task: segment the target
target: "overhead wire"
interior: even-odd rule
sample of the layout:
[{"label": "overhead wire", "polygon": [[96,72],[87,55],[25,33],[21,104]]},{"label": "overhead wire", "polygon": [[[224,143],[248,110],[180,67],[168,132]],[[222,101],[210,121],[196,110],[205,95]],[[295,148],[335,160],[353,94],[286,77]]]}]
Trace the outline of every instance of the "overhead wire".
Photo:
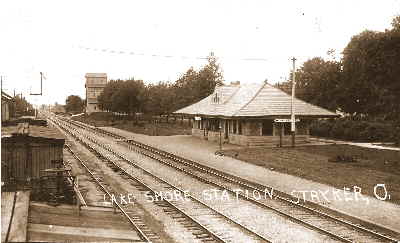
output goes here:
[{"label": "overhead wire", "polygon": [[[83,49],[88,51],[103,52],[114,54],[130,55],[139,56],[145,56],[157,58],[174,58],[189,59],[206,60],[210,57],[200,56],[188,56],[170,55],[166,55],[151,53],[147,53],[130,51],[116,50],[108,48],[93,48],[85,46],[78,46],[79,49]],[[268,61],[268,59],[264,58],[259,58],[255,57],[249,58],[237,58],[231,57],[227,58],[222,56],[218,58],[227,59],[232,59],[244,61]]]},{"label": "overhead wire", "polygon": [[[94,48],[86,46],[78,45],[77,47],[84,50],[89,51],[100,52],[121,55],[144,56],[154,58],[172,58],[189,59],[206,60],[210,57],[206,56],[196,56],[174,55],[166,55],[155,53],[146,53],[138,51],[138,52],[127,50],[119,50],[108,48]],[[275,61],[284,59],[288,61],[291,61],[292,56],[283,57],[281,56],[277,56],[268,58],[258,57],[236,57],[232,56],[230,57],[222,56],[218,56],[218,59],[231,60],[241,61],[258,62],[271,62],[272,58]],[[299,61],[306,61],[314,57],[305,55],[295,55]]]}]

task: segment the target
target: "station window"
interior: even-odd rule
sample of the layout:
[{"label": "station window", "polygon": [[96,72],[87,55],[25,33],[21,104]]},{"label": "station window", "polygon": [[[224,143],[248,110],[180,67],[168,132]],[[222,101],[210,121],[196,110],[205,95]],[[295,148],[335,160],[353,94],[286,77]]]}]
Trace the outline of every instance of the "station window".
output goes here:
[{"label": "station window", "polygon": [[210,120],[211,129],[209,130],[214,131],[219,131],[219,120],[215,119],[211,119],[213,120]]},{"label": "station window", "polygon": [[265,136],[272,136],[273,134],[273,121],[271,120],[263,120],[262,123],[262,135]]},{"label": "station window", "polygon": [[240,120],[238,120],[238,134],[241,135],[242,135],[242,121]]},{"label": "station window", "polygon": [[237,132],[237,121],[235,120],[233,120],[233,133],[236,134]]}]

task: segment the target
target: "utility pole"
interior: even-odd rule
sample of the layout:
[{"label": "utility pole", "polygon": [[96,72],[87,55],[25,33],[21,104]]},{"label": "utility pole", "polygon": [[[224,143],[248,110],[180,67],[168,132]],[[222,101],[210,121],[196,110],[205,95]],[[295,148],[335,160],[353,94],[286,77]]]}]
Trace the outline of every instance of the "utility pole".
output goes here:
[{"label": "utility pole", "polygon": [[222,121],[220,121],[219,128],[219,149],[222,153],[222,123],[221,125]]},{"label": "utility pole", "polygon": [[43,92],[42,91],[42,84],[43,74],[44,73],[40,72],[41,78],[41,96]]},{"label": "utility pole", "polygon": [[[42,93],[42,88],[43,74],[44,73],[40,72],[40,86],[41,90],[40,93],[30,93],[30,95],[38,95],[42,96],[43,92]],[[37,109],[35,106],[35,118],[37,118]]]},{"label": "utility pole", "polygon": [[291,60],[293,61],[293,65],[292,82],[292,88],[291,105],[291,125],[292,143],[292,147],[295,147],[295,133],[296,129],[295,124],[295,111],[294,107],[295,89],[296,84],[295,75],[295,63],[296,59],[294,56]]},{"label": "utility pole", "polygon": [[43,74],[44,73],[40,72],[40,86],[41,90],[40,93],[30,93],[30,95],[38,95],[42,96],[42,92],[43,94],[42,89]]}]

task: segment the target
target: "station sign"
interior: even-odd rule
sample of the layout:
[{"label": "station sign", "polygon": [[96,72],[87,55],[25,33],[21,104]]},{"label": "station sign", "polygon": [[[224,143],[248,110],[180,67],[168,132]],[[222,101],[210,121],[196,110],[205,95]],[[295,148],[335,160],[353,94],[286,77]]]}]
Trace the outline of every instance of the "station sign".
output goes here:
[{"label": "station sign", "polygon": [[201,119],[201,117],[196,116],[194,117],[196,121],[202,120]]},{"label": "station sign", "polygon": [[[279,123],[287,123],[291,122],[291,119],[274,119],[274,122]],[[300,122],[300,119],[295,119],[295,122]]]}]

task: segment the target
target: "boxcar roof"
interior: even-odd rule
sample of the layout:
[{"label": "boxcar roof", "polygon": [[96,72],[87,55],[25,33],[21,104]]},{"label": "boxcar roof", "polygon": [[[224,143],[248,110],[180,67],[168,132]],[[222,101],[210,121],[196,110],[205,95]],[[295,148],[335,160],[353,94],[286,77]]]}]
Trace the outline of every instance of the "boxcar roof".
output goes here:
[{"label": "boxcar roof", "polygon": [[[176,111],[174,113],[179,114],[183,114],[203,116],[224,117],[263,117],[286,116],[290,116],[291,112],[291,96],[279,89],[265,83],[261,84],[229,85],[217,86],[213,94],[196,103]],[[321,107],[316,106],[296,98],[295,97],[294,102],[295,113],[297,116],[322,118],[337,117],[338,115]]]},{"label": "boxcar roof", "polygon": [[16,132],[17,128],[17,126],[10,126],[2,127],[1,129],[2,141],[6,142],[9,141],[19,141],[23,142],[25,140],[43,142],[55,143],[59,142],[64,143],[65,139],[65,138],[57,129],[50,127],[38,126],[30,125],[29,128],[29,134],[27,135],[11,135]]}]

